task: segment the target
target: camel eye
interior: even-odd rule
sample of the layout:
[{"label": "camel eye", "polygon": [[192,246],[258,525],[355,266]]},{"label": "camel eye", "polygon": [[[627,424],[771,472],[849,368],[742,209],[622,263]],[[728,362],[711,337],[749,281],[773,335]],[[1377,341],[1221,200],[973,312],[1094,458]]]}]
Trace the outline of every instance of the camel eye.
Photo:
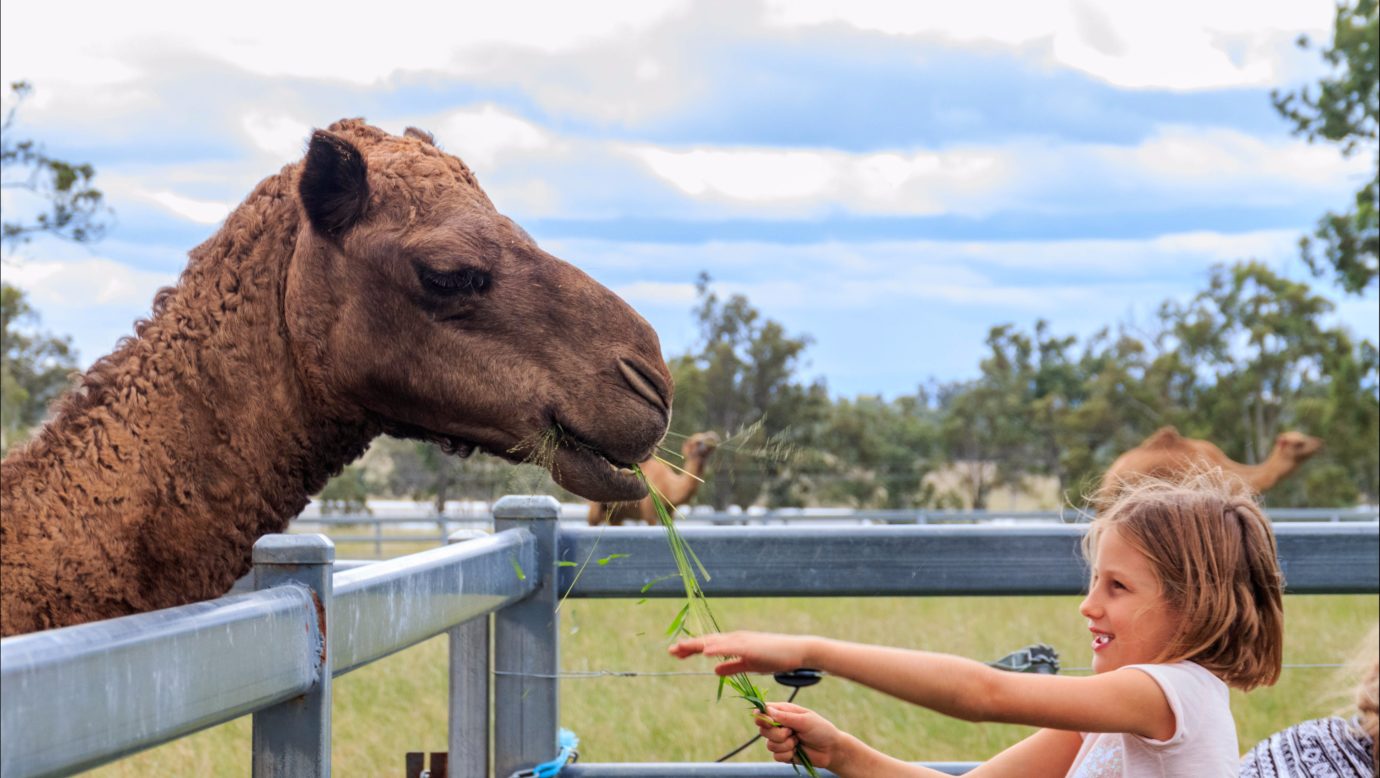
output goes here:
[{"label": "camel eye", "polygon": [[418,266],[418,276],[421,284],[428,292],[442,296],[452,296],[464,294],[477,294],[485,291],[491,285],[491,278],[487,272],[472,268],[467,268],[451,271],[439,271],[423,266]]}]

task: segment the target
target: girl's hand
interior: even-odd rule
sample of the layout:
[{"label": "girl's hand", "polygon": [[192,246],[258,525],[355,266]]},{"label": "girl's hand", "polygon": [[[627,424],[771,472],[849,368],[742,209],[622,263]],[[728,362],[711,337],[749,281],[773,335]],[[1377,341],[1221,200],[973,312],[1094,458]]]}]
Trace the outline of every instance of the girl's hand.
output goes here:
[{"label": "girl's hand", "polygon": [[669,647],[669,652],[680,659],[699,654],[712,657],[732,657],[728,661],[718,664],[714,670],[721,676],[745,672],[775,672],[794,669],[806,665],[807,637],[740,631],[685,639]]},{"label": "girl's hand", "polygon": [[759,712],[754,715],[759,730],[775,760],[784,763],[792,763],[797,745],[803,746],[806,754],[816,767],[838,770],[847,757],[849,749],[854,740],[820,715],[806,708],[789,703],[778,702],[767,704],[768,714],[776,724],[766,720]]}]

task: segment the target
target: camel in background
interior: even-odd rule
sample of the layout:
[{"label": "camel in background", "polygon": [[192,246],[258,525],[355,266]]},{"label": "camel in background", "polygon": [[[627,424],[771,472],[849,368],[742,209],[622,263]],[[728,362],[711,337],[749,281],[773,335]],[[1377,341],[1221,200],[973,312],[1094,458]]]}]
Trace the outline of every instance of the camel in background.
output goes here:
[{"label": "camel in background", "polygon": [[11,453],[0,467],[0,622],[10,635],[179,605],[222,595],[250,568],[252,547],[261,534],[282,532],[316,492],[380,434],[433,441],[461,457],[478,448],[505,458],[543,463],[562,486],[591,500],[637,500],[647,492],[629,466],[650,456],[667,429],[673,384],[654,331],[629,305],[581,271],[542,250],[520,227],[497,211],[466,164],[436,148],[429,134],[412,128],[397,137],[357,120],[344,120],[313,134],[304,159],[263,180],[212,237],[194,250],[176,286],[157,292],[149,319],[90,368],[31,442]]},{"label": "camel in background", "polygon": [[1257,493],[1262,493],[1273,487],[1321,449],[1323,440],[1294,431],[1278,434],[1272,452],[1264,462],[1254,465],[1241,464],[1230,459],[1215,445],[1208,441],[1183,437],[1173,426],[1166,426],[1159,429],[1138,446],[1126,452],[1116,459],[1104,476],[1100,494],[1111,495],[1122,485],[1143,477],[1171,477],[1204,465],[1215,466],[1239,477]]},{"label": "camel in background", "polygon": [[[689,437],[682,446],[684,461],[680,467],[673,467],[655,458],[648,459],[640,465],[653,491],[663,497],[670,511],[690,501],[697,491],[707,461],[720,443],[718,435],[712,431],[697,433]],[[648,525],[656,525],[660,521],[651,493],[636,502],[594,502],[590,504],[588,520],[591,527],[607,521],[611,524],[620,525],[628,519],[645,521]]]}]

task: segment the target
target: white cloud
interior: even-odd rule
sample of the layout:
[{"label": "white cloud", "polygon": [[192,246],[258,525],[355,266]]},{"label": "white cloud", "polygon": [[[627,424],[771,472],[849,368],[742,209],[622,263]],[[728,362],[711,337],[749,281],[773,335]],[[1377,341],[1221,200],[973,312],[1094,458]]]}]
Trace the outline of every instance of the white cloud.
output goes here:
[{"label": "white cloud", "polygon": [[692,196],[720,196],[736,200],[765,202],[817,198],[830,190],[834,181],[837,155],[819,152],[764,149],[697,149],[686,151],[673,151],[652,147],[630,147],[629,152],[647,164],[653,172]]},{"label": "white cloud", "polygon": [[158,288],[176,283],[176,274],[141,271],[106,258],[94,257],[75,261],[27,260],[20,262],[6,262],[4,266],[5,280],[26,292],[33,304],[47,316],[49,309],[80,309],[109,306],[147,310]]},{"label": "white cloud", "polygon": [[812,207],[832,205],[859,212],[897,214],[928,214],[985,211],[988,196],[1006,184],[1015,161],[1000,149],[950,149],[943,152],[918,151],[857,154],[819,150],[786,150],[767,148],[700,148],[681,150],[629,145],[623,151],[644,163],[651,172],[694,198],[736,202],[747,205]]},{"label": "white cloud", "polygon": [[168,191],[135,190],[133,194],[155,203],[172,213],[178,216],[200,224],[218,224],[233,210],[235,204],[218,201],[201,200],[187,197]]},{"label": "white cloud", "polygon": [[1329,32],[1335,7],[1331,0],[1165,0],[1151,4],[1132,0],[1018,0],[996,4],[937,2],[899,3],[888,0],[767,0],[767,22],[786,28],[834,23],[895,35],[932,36],[961,43],[985,42],[1008,47],[1021,47],[1048,40],[1053,60],[1118,86],[1132,88],[1202,89],[1280,84],[1295,76],[1280,47],[1303,31],[1318,36]]},{"label": "white cloud", "polygon": [[485,168],[505,154],[512,151],[529,152],[544,150],[553,144],[551,135],[533,124],[489,104],[475,110],[455,111],[441,118],[434,131],[435,138],[450,151],[463,159],[473,167]]},{"label": "white cloud", "polygon": [[987,215],[1011,208],[1044,211],[1070,204],[1104,206],[1114,197],[1144,197],[1146,203],[1170,201],[1173,205],[1198,204],[1218,206],[1273,205],[1295,202],[1301,190],[1344,197],[1371,163],[1361,155],[1347,160],[1336,149],[1293,139],[1267,141],[1230,129],[1163,126],[1135,146],[1019,140],[1000,144],[855,154],[829,150],[706,147],[674,149],[645,145],[623,145],[621,151],[645,165],[647,170],[694,200],[748,209],[755,213],[808,215],[829,210],[882,215]]},{"label": "white cloud", "polygon": [[696,289],[694,284],[686,283],[672,283],[648,281],[641,281],[615,287],[613,291],[632,304],[655,305],[675,304],[689,306],[696,298]]},{"label": "white cloud", "polygon": [[257,148],[268,153],[277,161],[284,164],[301,158],[312,129],[310,122],[302,121],[287,115],[271,115],[256,111],[243,116],[242,126]]},{"label": "white cloud", "polygon": [[[83,3],[75,14],[71,7],[50,3],[9,3],[5,5],[4,43],[0,61],[6,80],[19,76],[21,67],[34,78],[84,84],[108,84],[135,78],[139,72],[128,63],[131,56],[156,47],[198,50],[260,74],[344,80],[360,84],[374,83],[399,71],[458,69],[457,53],[500,42],[545,52],[563,51],[607,37],[632,35],[684,9],[683,1],[605,0],[569,3],[517,0],[501,3],[393,7],[348,0],[328,6],[272,0],[244,0],[233,5],[210,6],[171,0],[143,0],[133,4]],[[60,27],[62,45],[53,45],[53,37],[35,32]]]}]

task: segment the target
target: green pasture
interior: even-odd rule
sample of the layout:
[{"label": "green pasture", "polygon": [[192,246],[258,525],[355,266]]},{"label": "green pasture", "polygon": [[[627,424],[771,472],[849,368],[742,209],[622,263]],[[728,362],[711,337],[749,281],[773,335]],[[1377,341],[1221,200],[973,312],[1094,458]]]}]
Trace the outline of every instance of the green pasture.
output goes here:
[{"label": "green pasture", "polygon": [[[1067,674],[1090,663],[1087,633],[1074,596],[985,598],[866,598],[715,600],[715,613],[727,627],[813,633],[871,642],[950,652],[988,661],[1037,640],[1057,647]],[[716,681],[707,675],[571,678],[561,682],[561,723],[579,734],[585,761],[711,761],[753,734],[742,700],[715,701]],[[342,776],[401,775],[405,751],[446,750],[447,641],[442,636],[335,680],[333,767]],[[797,697],[875,745],[902,758],[917,760],[982,760],[1024,736],[1026,728],[1006,725],[977,725],[946,719],[836,679],[828,679]],[[567,672],[612,670],[651,673],[708,671],[708,661],[677,662],[665,655],[665,630],[682,603],[678,600],[569,600],[561,610],[562,669]],[[1291,596],[1286,599],[1286,664],[1334,664],[1350,658],[1375,622],[1380,596]],[[1232,696],[1242,749],[1294,721],[1330,713],[1344,706],[1350,681],[1333,668],[1287,668],[1278,686]],[[192,775],[241,776],[249,774],[251,720],[246,717],[93,771],[100,776]],[[753,747],[735,759],[766,761],[766,750]],[[765,678],[759,683],[782,700],[788,691]]]}]

